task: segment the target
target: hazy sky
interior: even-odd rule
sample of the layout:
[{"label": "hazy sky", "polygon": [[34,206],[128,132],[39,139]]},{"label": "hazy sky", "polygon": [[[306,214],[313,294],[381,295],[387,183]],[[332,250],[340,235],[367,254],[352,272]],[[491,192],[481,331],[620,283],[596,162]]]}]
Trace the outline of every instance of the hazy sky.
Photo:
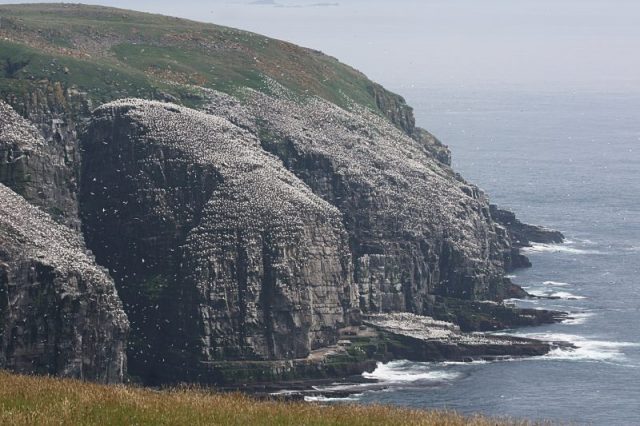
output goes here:
[{"label": "hazy sky", "polygon": [[320,50],[356,67],[374,79],[390,87],[478,87],[498,85],[513,86],[624,89],[640,89],[640,1],[634,0],[260,0],[225,0],[203,1],[177,0],[101,0],[93,3],[160,13],[216,23],[250,30]]}]

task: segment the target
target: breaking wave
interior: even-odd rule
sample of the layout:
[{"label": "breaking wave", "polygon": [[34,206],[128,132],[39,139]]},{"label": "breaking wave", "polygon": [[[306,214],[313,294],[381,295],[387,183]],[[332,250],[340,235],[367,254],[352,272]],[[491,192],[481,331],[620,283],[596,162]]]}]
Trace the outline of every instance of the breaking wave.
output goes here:
[{"label": "breaking wave", "polygon": [[562,244],[554,244],[532,243],[530,247],[526,247],[522,248],[522,252],[527,253],[542,253],[546,252],[553,253],[582,254],[602,254],[600,251],[594,250],[581,249],[572,247],[568,243]]},{"label": "breaking wave", "polygon": [[564,291],[557,291],[551,290],[545,289],[547,290],[530,290],[528,291],[531,295],[539,297],[549,298],[553,299],[574,300],[579,300],[586,299],[586,297],[572,294],[572,293]]},{"label": "breaking wave", "polygon": [[549,286],[567,286],[571,285],[569,283],[553,281],[544,281],[543,284]]},{"label": "breaking wave", "polygon": [[640,347],[640,343],[608,341],[593,339],[576,335],[557,333],[526,333],[524,334],[518,334],[519,336],[537,339],[545,341],[566,342],[570,343],[575,346],[574,348],[566,347],[561,347],[555,348],[550,352],[541,359],[580,361],[603,362],[622,362],[625,358],[624,349],[631,347]]},{"label": "breaking wave", "polygon": [[562,322],[563,324],[572,325],[577,325],[584,324],[590,318],[594,316],[594,313],[590,312],[580,312],[576,313],[571,313],[569,314],[569,318],[563,320]]},{"label": "breaking wave", "polygon": [[433,364],[404,361],[394,361],[387,363],[378,363],[376,369],[370,373],[365,372],[361,375],[365,378],[378,380],[382,382],[393,383],[405,383],[423,381],[442,382],[452,380],[460,376],[460,373],[440,370],[433,370]]}]

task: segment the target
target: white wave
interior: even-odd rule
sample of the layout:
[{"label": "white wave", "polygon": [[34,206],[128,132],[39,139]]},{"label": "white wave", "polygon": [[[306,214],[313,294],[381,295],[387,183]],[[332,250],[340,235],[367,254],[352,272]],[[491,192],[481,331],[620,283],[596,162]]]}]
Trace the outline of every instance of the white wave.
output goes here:
[{"label": "white wave", "polygon": [[578,243],[582,245],[589,245],[594,246],[592,245],[597,245],[598,243],[592,240],[584,238],[577,238],[573,239],[565,239],[564,243],[567,244],[572,245]]},{"label": "white wave", "polygon": [[528,292],[532,295],[539,297],[543,297],[556,299],[571,300],[579,300],[586,299],[586,297],[572,294],[573,293],[562,291],[557,291],[546,289],[544,290],[532,290]]},{"label": "white wave", "polygon": [[508,275],[504,275],[504,277],[509,279],[513,279],[517,277],[517,275],[513,274],[506,274]]},{"label": "white wave", "polygon": [[582,254],[601,254],[601,252],[594,250],[588,250],[571,247],[568,243],[562,244],[554,244],[532,243],[530,247],[525,247],[521,249],[525,253],[542,253],[546,252],[553,253]]},{"label": "white wave", "polygon": [[543,359],[557,360],[615,362],[623,360],[625,356],[623,349],[630,347],[639,347],[640,343],[608,341],[592,339],[582,336],[558,333],[524,333],[517,335],[521,336],[551,342],[567,342],[573,344],[576,348],[562,347],[554,348],[552,351],[542,357]]},{"label": "white wave", "polygon": [[594,316],[594,313],[590,312],[581,312],[577,313],[570,313],[568,318],[562,321],[563,324],[572,325],[577,325],[584,324],[589,318]]},{"label": "white wave", "polygon": [[445,366],[454,365],[473,365],[486,364],[490,363],[490,361],[484,360],[473,360],[468,362],[462,361],[447,361],[439,362],[436,364]]},{"label": "white wave", "polygon": [[545,307],[541,307],[535,306],[541,304],[542,299],[524,299],[510,298],[503,301],[505,305],[515,307],[525,307],[531,309],[546,309]]},{"label": "white wave", "polygon": [[358,401],[363,394],[354,394],[347,397],[329,397],[321,395],[305,396],[303,401],[310,402],[341,402]]},{"label": "white wave", "polygon": [[401,383],[421,381],[429,381],[440,382],[454,379],[460,376],[460,373],[432,369],[433,365],[429,365],[424,363],[415,363],[407,361],[394,361],[387,363],[378,363],[376,368],[372,373],[365,372],[361,375],[368,379],[373,379],[384,382]]},{"label": "white wave", "polygon": [[543,284],[549,286],[567,286],[571,285],[569,283],[554,281],[544,281]]}]

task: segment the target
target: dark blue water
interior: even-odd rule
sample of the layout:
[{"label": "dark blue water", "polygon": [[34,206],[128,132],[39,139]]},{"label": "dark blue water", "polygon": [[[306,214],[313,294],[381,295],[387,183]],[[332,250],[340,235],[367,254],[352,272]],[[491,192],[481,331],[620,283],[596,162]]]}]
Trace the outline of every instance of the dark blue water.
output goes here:
[{"label": "dark blue water", "polygon": [[553,308],[573,312],[576,319],[560,324],[516,330],[515,334],[572,342],[579,347],[573,351],[557,350],[542,358],[480,364],[423,364],[397,362],[379,367],[372,375],[390,384],[390,389],[381,392],[365,391],[354,399],[366,403],[390,403],[422,408],[445,408],[471,413],[594,424],[623,425],[640,423],[640,93],[536,93],[497,91],[401,90],[415,110],[418,124],[430,130],[452,148],[455,169],[487,192],[495,203],[514,211],[526,222],[546,225],[564,232],[570,241],[562,246],[537,246],[528,254],[535,267],[516,272],[513,280],[535,293],[561,296],[561,300],[514,302],[523,306]]}]

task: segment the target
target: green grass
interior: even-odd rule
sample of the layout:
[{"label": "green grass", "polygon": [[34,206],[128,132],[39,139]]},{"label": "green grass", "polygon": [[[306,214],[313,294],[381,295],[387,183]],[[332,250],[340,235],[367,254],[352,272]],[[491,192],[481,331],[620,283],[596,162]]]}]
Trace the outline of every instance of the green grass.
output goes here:
[{"label": "green grass", "polygon": [[30,64],[13,76],[1,75],[0,92],[6,95],[25,86],[24,81],[47,79],[86,92],[93,101],[102,102],[124,96],[155,98],[160,91],[194,103],[188,85],[202,86],[234,94],[238,88],[247,87],[265,91],[264,77],[268,77],[301,95],[316,95],[342,106],[347,106],[352,101],[375,110],[376,106],[372,91],[373,83],[358,71],[320,52],[241,30],[164,16],[94,6],[51,4],[33,5],[0,5],[0,68],[8,60],[14,62],[28,60]]},{"label": "green grass", "polygon": [[0,371],[0,424],[23,425],[218,425],[430,425],[452,426],[473,425],[479,426],[500,425],[525,425],[529,423],[479,417],[466,417],[450,412],[425,411],[379,406],[334,405],[324,406],[316,404],[270,401],[259,401],[245,395],[212,393],[201,389],[187,388],[163,391],[121,386],[109,386],[86,383],[74,380],[18,375]]}]

